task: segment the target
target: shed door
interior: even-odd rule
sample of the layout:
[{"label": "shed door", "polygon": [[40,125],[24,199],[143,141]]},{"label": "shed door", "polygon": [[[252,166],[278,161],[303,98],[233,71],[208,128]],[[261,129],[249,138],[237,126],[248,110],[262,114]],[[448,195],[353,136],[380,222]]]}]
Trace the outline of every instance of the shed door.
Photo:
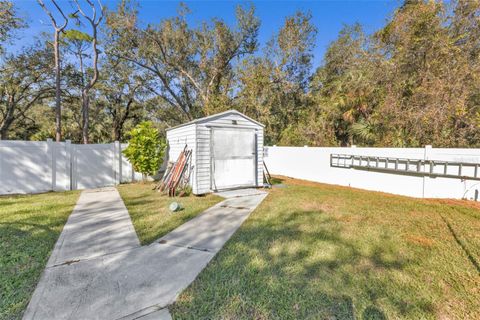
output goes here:
[{"label": "shed door", "polygon": [[256,185],[256,141],[255,130],[247,129],[234,129],[214,128],[211,135],[212,151],[211,165],[212,171],[212,190],[216,190],[240,187],[248,187]]}]

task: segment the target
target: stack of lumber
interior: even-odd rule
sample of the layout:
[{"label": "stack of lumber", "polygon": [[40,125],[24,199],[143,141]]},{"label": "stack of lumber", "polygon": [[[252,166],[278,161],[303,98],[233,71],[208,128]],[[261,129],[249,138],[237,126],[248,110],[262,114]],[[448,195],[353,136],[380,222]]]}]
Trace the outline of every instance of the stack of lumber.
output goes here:
[{"label": "stack of lumber", "polygon": [[181,192],[187,188],[189,183],[190,177],[191,166],[192,150],[188,150],[186,144],[184,148],[180,154],[176,162],[169,162],[166,170],[164,175],[161,180],[156,187],[159,192],[163,192],[168,193],[169,197],[174,197],[179,189]]}]

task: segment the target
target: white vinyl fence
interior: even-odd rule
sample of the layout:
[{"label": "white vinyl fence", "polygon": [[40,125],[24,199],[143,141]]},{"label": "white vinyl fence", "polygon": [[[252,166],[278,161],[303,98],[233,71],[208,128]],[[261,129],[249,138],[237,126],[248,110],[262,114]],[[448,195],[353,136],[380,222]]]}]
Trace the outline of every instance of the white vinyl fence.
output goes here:
[{"label": "white vinyl fence", "polygon": [[68,141],[59,143],[49,140],[45,142],[21,141],[0,141],[0,194],[35,193],[50,191],[60,191],[93,188],[116,185],[122,182],[128,182],[141,179],[141,175],[134,172],[131,165],[120,152],[127,146],[118,142],[107,144],[94,144],[82,145],[73,144]]},{"label": "white vinyl fence", "polygon": [[[448,161],[472,164],[467,167],[460,165],[449,165],[446,170],[449,175],[454,176],[460,171],[463,175],[480,177],[480,170],[476,172],[475,164],[480,165],[480,149],[461,149],[433,148],[429,146],[422,148],[332,148],[308,147],[280,147],[274,146],[265,148],[264,160],[271,174],[276,174],[300,179],[377,191],[422,198],[437,198],[476,199],[480,190],[480,179],[469,178],[464,176],[458,178],[435,176],[435,172],[442,176],[444,168],[441,162]],[[418,170],[426,174],[416,174],[412,172],[419,162],[410,161],[410,171],[403,172],[399,165],[400,170],[387,172],[374,168],[347,168],[331,166],[331,154],[341,154],[365,156],[371,159],[370,165],[375,168],[375,158],[381,157],[398,158],[417,160],[428,160],[419,165]],[[438,164],[430,172],[429,165],[436,160]],[[390,160],[388,167],[393,169],[396,161]],[[378,166],[385,168],[385,161]]]}]

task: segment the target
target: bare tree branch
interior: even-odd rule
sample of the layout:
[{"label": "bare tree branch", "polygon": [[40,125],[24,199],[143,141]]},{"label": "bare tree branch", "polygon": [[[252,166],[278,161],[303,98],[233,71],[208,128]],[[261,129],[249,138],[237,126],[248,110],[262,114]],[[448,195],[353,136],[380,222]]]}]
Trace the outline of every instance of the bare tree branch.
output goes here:
[{"label": "bare tree branch", "polygon": [[89,98],[90,91],[94,86],[98,80],[99,76],[98,61],[99,56],[98,43],[98,27],[104,16],[104,9],[100,0],[96,0],[100,9],[100,14],[97,19],[97,12],[96,5],[90,0],[85,0],[91,8],[92,12],[91,16],[88,16],[82,8],[78,0],[74,0],[79,13],[87,20],[92,28],[92,39],[93,61],[93,75],[89,82],[82,88],[82,108],[81,106],[83,120],[82,121],[82,134],[83,144],[89,144],[89,113],[90,103]]}]

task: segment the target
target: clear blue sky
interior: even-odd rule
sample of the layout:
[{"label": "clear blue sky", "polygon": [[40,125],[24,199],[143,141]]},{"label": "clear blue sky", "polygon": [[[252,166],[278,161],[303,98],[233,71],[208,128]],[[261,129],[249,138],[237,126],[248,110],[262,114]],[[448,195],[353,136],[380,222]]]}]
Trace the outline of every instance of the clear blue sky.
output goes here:
[{"label": "clear blue sky", "polygon": [[[285,18],[299,10],[310,11],[313,16],[313,22],[318,29],[318,34],[315,52],[314,67],[320,65],[325,51],[331,41],[335,40],[343,24],[361,23],[368,34],[382,27],[397,7],[402,3],[398,0],[384,1],[358,1],[252,1],[248,2],[236,1],[184,1],[192,11],[189,18],[192,23],[198,23],[212,17],[220,18],[229,23],[234,23],[236,5],[254,3],[257,14],[262,23],[260,30],[259,39],[262,44],[269,40],[275,32],[279,30]],[[15,3],[21,16],[26,17],[30,27],[19,34],[20,38],[11,48],[19,48],[25,44],[31,43],[32,39],[41,32],[52,32],[50,21],[35,0],[16,0]],[[179,1],[140,0],[140,18],[143,23],[156,23],[162,19],[176,14]],[[109,8],[115,8],[117,1],[112,0],[106,1],[102,3]],[[58,1],[62,7],[70,8],[69,1]],[[47,5],[50,0],[44,0]]]}]

